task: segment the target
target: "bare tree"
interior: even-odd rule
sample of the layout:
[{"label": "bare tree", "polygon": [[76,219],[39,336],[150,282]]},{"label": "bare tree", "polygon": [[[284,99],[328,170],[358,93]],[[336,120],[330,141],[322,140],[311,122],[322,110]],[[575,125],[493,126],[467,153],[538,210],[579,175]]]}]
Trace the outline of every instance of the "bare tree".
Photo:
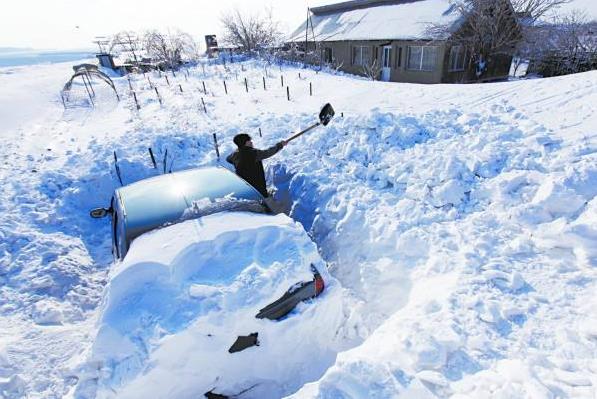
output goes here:
[{"label": "bare tree", "polygon": [[143,42],[146,52],[155,60],[166,62],[170,68],[174,68],[182,62],[183,58],[192,59],[197,58],[199,54],[198,45],[189,34],[180,31],[172,32],[165,34],[155,30],[149,30],[143,36]]},{"label": "bare tree", "polygon": [[137,53],[141,50],[141,46],[138,38],[136,33],[131,31],[121,31],[113,36],[111,41],[109,50],[112,52],[114,51],[121,52],[123,51],[132,54],[135,64],[138,62]]},{"label": "bare tree", "polygon": [[324,62],[322,66],[337,73],[343,66],[344,63],[338,61],[334,59],[330,62]]},{"label": "bare tree", "polygon": [[168,38],[160,32],[156,30],[150,30],[145,33],[143,37],[144,46],[148,54],[156,61],[164,61],[172,68],[177,61],[177,55],[171,47]]},{"label": "bare tree", "polygon": [[280,41],[281,35],[278,22],[274,20],[271,9],[266,9],[265,15],[258,14],[248,15],[242,15],[239,9],[236,9],[223,15],[220,20],[224,29],[224,33],[223,42],[231,46],[236,47],[249,52],[277,45]]},{"label": "bare tree", "polygon": [[431,32],[442,38],[448,37],[450,41],[466,47],[471,53],[485,58],[493,54],[510,53],[521,37],[520,31],[515,23],[516,19],[513,8],[508,1],[484,0],[452,0],[452,9],[462,17],[463,25],[453,33],[452,26],[438,25],[431,28]]},{"label": "bare tree", "polygon": [[517,13],[525,18],[529,18],[532,23],[545,16],[551,11],[559,7],[564,4],[568,3],[572,0],[510,0],[514,9]]},{"label": "bare tree", "polygon": [[373,80],[377,80],[380,76],[382,69],[381,63],[376,59],[374,59],[362,66],[363,73],[370,79]]},{"label": "bare tree", "polygon": [[524,24],[520,23],[521,19],[527,19],[526,23],[531,25],[538,19],[554,8],[571,0],[451,0],[452,8],[461,18],[462,23],[455,31],[452,25],[431,25],[427,31],[434,37],[448,40],[451,44],[463,46],[474,61],[477,67],[477,76],[481,75],[492,58],[512,55],[524,40],[525,36]]},{"label": "bare tree", "polygon": [[169,33],[170,41],[173,47],[179,50],[180,54],[183,59],[192,60],[199,58],[200,54],[200,49],[198,44],[191,35],[182,31],[178,30],[173,33]]},{"label": "bare tree", "polygon": [[545,76],[559,75],[578,72],[597,68],[597,38],[596,34],[597,22],[588,20],[585,13],[575,10],[568,14],[562,15],[554,15],[549,22],[535,27],[529,37],[529,45],[521,49],[522,56],[533,61],[537,72]]}]

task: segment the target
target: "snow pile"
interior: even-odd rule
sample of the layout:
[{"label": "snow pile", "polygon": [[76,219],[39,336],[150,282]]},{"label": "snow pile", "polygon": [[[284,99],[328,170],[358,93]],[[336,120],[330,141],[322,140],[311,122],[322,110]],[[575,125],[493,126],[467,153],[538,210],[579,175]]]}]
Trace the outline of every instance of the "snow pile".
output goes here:
[{"label": "snow pile", "polygon": [[511,397],[590,396],[597,382],[594,360],[597,353],[594,318],[587,320],[587,303],[594,305],[597,236],[596,219],[597,170],[596,141],[579,151],[564,145],[562,140],[503,101],[466,114],[460,111],[433,112],[411,119],[375,110],[367,116],[338,121],[324,134],[304,139],[318,154],[294,153],[291,160],[273,168],[273,178],[282,195],[292,199],[291,216],[302,222],[320,245],[337,278],[358,298],[364,344],[339,356],[335,365],[316,383],[308,385],[292,397],[391,397],[401,393],[407,397]]},{"label": "snow pile", "polygon": [[[95,109],[81,107],[64,110],[57,93],[71,72],[69,65],[0,69],[1,153],[0,190],[2,194],[0,232],[0,393],[7,398],[94,397],[94,377],[101,381],[98,393],[109,396],[107,386],[133,393],[138,384],[156,389],[149,377],[170,378],[170,369],[190,372],[189,383],[199,382],[196,366],[206,361],[223,368],[218,345],[195,347],[209,338],[226,350],[232,343],[228,338],[259,331],[263,345],[287,344],[299,334],[303,340],[325,346],[321,356],[289,364],[267,352],[273,374],[285,385],[275,387],[270,395],[336,397],[592,397],[597,385],[597,320],[594,316],[596,284],[597,73],[480,85],[418,85],[372,82],[363,79],[253,61],[225,65],[208,63],[169,75],[169,83],[157,73],[130,76],[141,110],[137,110],[126,78],[114,78],[122,102],[98,91]],[[342,287],[279,324],[286,327],[302,317],[317,326],[317,335],[301,328],[259,329],[253,313],[262,303],[240,306],[237,300],[228,303],[213,285],[173,279],[160,242],[150,247],[155,269],[139,266],[147,246],[140,244],[139,259],[112,265],[109,222],[88,219],[88,209],[108,205],[113,188],[119,186],[112,162],[115,150],[125,184],[161,173],[163,165],[175,171],[200,165],[217,165],[212,134],[216,132],[222,155],[233,150],[232,136],[243,131],[262,149],[313,123],[322,103],[333,103],[338,115],[327,127],[313,130],[267,161],[268,177],[293,219],[301,223]],[[117,313],[117,297],[99,307],[106,281],[111,280],[109,295],[142,290],[123,279],[133,270],[164,277],[158,286],[170,295],[172,309],[143,305],[161,318],[130,319]],[[256,282],[280,266],[248,268]],[[235,365],[239,374],[261,347],[234,354],[250,360]],[[218,336],[207,337],[195,320],[209,320]],[[265,247],[250,234],[238,234],[257,249],[246,265]],[[296,229],[287,220],[273,230],[289,238]],[[252,287],[263,304],[281,294]],[[122,323],[133,327],[110,338],[105,331]],[[146,148],[152,147],[159,166],[154,170]],[[259,391],[248,391],[240,397],[259,397]],[[212,357],[192,356],[213,349]],[[315,255],[312,245],[301,256]],[[194,398],[206,391],[192,388]],[[106,348],[118,340],[123,347]],[[159,88],[161,106],[153,89]]]},{"label": "snow pile", "polygon": [[[229,395],[247,390],[252,397],[275,398],[296,391],[303,383],[318,376],[334,361],[339,342],[336,336],[342,320],[341,290],[328,273],[313,244],[299,225],[284,215],[273,216],[237,212],[216,214],[185,222],[146,234],[134,241],[124,262],[115,266],[111,275],[91,358],[84,368],[85,380],[80,385],[77,397],[107,397],[130,398],[157,397],[195,397],[210,390]],[[323,295],[302,305],[280,322],[254,318],[259,310],[277,299],[296,282],[313,280],[310,264],[323,272],[327,285]],[[258,332],[259,346],[232,354],[227,352],[238,336]]]}]

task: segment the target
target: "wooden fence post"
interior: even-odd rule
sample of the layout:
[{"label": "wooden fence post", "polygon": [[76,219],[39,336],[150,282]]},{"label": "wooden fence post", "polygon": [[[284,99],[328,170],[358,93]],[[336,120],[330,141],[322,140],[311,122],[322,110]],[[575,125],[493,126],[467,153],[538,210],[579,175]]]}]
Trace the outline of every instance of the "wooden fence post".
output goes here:
[{"label": "wooden fence post", "polygon": [[163,106],[161,97],[158,91],[158,89],[155,85],[154,88],[154,89],[157,97],[161,107],[162,104]]},{"label": "wooden fence post", "polygon": [[163,160],[162,162],[163,166],[163,172],[165,175],[167,168],[167,163],[168,153],[168,149],[166,148]]},{"label": "wooden fence post", "polygon": [[228,94],[227,87],[225,79],[223,82],[224,84],[225,93],[226,95]]},{"label": "wooden fence post", "polygon": [[157,165],[154,154],[151,147],[148,148],[148,149],[150,156],[154,169],[157,169]]},{"label": "wooden fence post", "polygon": [[289,86],[286,86],[287,90],[287,98],[289,102],[290,100]]},{"label": "wooden fence post", "polygon": [[281,75],[281,86],[284,87],[284,82],[283,75]]},{"label": "wooden fence post", "polygon": [[140,110],[140,106],[137,99],[136,93],[134,91],[132,92],[134,100],[135,101],[137,110]]},{"label": "wooden fence post", "polygon": [[310,96],[314,95],[313,94],[312,85],[311,81],[309,84]]},{"label": "wooden fence post", "polygon": [[247,94],[248,92],[248,84],[247,79],[245,76],[244,81],[246,89]]},{"label": "wooden fence post", "polygon": [[265,77],[262,77],[263,81],[263,86],[265,92],[266,89],[266,84]]},{"label": "wooden fence post", "polygon": [[218,161],[220,160],[220,154],[217,139],[216,133],[213,133],[214,145]]}]

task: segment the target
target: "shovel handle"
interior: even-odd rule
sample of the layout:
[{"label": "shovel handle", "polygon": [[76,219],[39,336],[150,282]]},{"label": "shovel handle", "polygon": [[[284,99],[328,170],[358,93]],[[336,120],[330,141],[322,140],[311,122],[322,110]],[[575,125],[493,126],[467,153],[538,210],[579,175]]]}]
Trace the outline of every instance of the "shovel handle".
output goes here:
[{"label": "shovel handle", "polygon": [[299,137],[305,133],[313,129],[321,124],[321,122],[317,122],[317,123],[311,126],[296,134],[285,140],[287,143]]}]

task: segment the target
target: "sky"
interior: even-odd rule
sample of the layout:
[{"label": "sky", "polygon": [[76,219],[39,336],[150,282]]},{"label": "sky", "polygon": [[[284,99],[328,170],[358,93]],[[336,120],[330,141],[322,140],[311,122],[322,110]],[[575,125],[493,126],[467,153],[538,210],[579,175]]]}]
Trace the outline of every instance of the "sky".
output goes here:
[{"label": "sky", "polygon": [[[307,7],[339,2],[336,0],[165,0],[36,0],[3,1],[0,17],[0,47],[28,47],[38,49],[94,49],[93,39],[97,36],[108,36],[122,30],[142,31],[148,29],[180,29],[193,35],[200,44],[204,45],[204,35],[209,34],[221,35],[219,19],[222,14],[237,8],[246,13],[262,12],[266,7],[271,7],[275,18],[280,21],[283,31],[289,33],[305,20]],[[593,8],[592,16],[597,19],[597,0],[574,0],[565,8]]]},{"label": "sky", "polygon": [[3,2],[0,14],[0,47],[20,47],[40,49],[93,49],[97,47],[92,43],[96,36],[108,36],[122,30],[142,31],[148,29],[179,29],[192,35],[204,46],[204,34],[221,34],[219,19],[222,14],[237,8],[244,13],[262,12],[266,7],[271,7],[276,20],[280,21],[282,29],[286,32],[292,31],[304,21],[307,13],[307,7],[337,2],[333,0],[201,0],[86,0],[21,0]]}]

